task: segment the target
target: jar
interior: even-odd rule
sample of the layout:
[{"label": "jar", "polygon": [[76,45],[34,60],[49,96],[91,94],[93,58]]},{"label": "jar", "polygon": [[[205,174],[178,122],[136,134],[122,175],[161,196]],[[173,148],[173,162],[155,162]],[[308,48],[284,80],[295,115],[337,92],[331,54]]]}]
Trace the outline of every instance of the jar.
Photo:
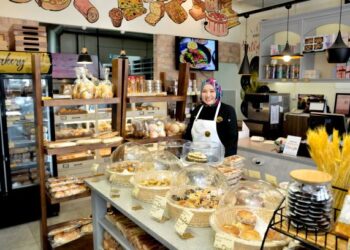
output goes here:
[{"label": "jar", "polygon": [[304,169],[301,169],[290,172],[290,176],[295,180],[288,185],[287,206],[287,215],[290,217],[291,225],[299,229],[306,229],[310,231],[326,232],[330,230],[332,225],[333,219],[332,207],[333,199],[331,185],[332,176],[330,174],[316,170]]},{"label": "jar", "polygon": [[139,76],[137,80],[137,89],[138,93],[142,93],[146,92],[145,83],[145,81],[144,76]]},{"label": "jar", "polygon": [[271,75],[271,69],[270,64],[269,66],[268,64],[264,66],[265,72],[265,79],[270,79]]},{"label": "jar", "polygon": [[162,84],[160,80],[155,80],[154,83],[154,92],[157,93],[161,93],[162,91]]},{"label": "jar", "polygon": [[153,80],[148,80],[144,81],[146,82],[146,92],[149,93],[153,93]]}]

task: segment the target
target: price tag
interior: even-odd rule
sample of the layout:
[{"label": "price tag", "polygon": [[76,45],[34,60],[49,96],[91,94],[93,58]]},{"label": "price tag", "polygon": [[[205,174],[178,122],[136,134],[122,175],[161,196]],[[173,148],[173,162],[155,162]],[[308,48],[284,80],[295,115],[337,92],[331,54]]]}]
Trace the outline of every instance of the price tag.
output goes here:
[{"label": "price tag", "polygon": [[277,177],[272,175],[266,174],[265,175],[265,180],[270,183],[276,186],[278,186]]},{"label": "price tag", "polygon": [[132,194],[134,197],[138,197],[140,190],[138,187],[136,187],[132,190]]},{"label": "price tag", "polygon": [[165,198],[157,195],[154,199],[153,202],[150,213],[152,217],[156,219],[161,221],[163,218],[165,211],[167,202]]},{"label": "price tag", "polygon": [[283,152],[283,154],[294,156],[296,156],[298,151],[299,146],[301,141],[301,137],[293,136],[288,135],[285,146]]},{"label": "price tag", "polygon": [[187,229],[188,225],[191,221],[193,216],[193,213],[192,212],[188,210],[184,210],[178,219],[175,225],[175,229],[177,233],[181,236],[183,236],[185,233]]},{"label": "price tag", "polygon": [[249,177],[255,178],[256,179],[261,179],[261,175],[259,171],[251,170],[249,170],[248,173],[249,173]]},{"label": "price tag", "polygon": [[215,237],[214,246],[215,249],[226,250],[233,250],[234,248],[234,238],[231,236],[225,233],[216,233]]}]

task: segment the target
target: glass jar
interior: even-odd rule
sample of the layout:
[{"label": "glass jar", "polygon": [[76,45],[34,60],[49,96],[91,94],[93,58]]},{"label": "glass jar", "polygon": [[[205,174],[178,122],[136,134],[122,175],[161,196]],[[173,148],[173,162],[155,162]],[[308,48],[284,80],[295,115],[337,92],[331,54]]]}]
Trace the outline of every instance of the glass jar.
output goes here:
[{"label": "glass jar", "polygon": [[146,92],[149,93],[153,93],[153,80],[148,80],[144,81],[146,82]]},{"label": "glass jar", "polygon": [[298,229],[306,229],[309,231],[325,232],[330,230],[332,225],[333,219],[332,207],[333,199],[331,187],[331,182],[332,176],[327,173],[315,170],[303,169],[291,171],[290,176],[295,180],[288,185],[287,206],[287,214],[291,219],[291,224]]}]

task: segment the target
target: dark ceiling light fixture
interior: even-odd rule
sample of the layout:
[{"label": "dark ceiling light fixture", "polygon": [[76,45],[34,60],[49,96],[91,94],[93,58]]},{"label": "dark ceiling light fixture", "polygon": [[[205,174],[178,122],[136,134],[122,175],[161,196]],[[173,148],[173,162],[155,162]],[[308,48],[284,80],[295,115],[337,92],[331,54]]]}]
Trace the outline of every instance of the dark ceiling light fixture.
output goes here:
[{"label": "dark ceiling light fixture", "polygon": [[88,51],[86,47],[85,46],[85,31],[86,27],[84,27],[82,28],[84,32],[83,33],[83,49],[82,47],[81,52],[78,57],[77,63],[80,64],[84,65],[88,64],[92,64],[93,63],[91,57],[88,53]]},{"label": "dark ceiling light fixture", "polygon": [[328,63],[345,63],[349,60],[350,54],[350,49],[344,42],[342,38],[341,31],[341,26],[342,6],[342,1],[344,0],[340,0],[340,5],[339,24],[339,29],[337,37],[335,41],[332,46],[327,49],[327,59]]},{"label": "dark ceiling light fixture", "polygon": [[246,18],[245,31],[244,51],[244,56],[239,70],[238,74],[243,75],[251,75],[249,62],[248,55],[248,51],[247,34],[247,26],[249,15],[246,15],[245,18]]},{"label": "dark ceiling light fixture", "polygon": [[275,59],[281,59],[285,62],[288,62],[293,59],[299,59],[303,57],[303,55],[301,54],[293,54],[291,50],[291,48],[289,44],[289,12],[292,5],[288,4],[285,6],[288,11],[287,18],[287,37],[285,46],[281,54],[275,55],[270,58]]}]

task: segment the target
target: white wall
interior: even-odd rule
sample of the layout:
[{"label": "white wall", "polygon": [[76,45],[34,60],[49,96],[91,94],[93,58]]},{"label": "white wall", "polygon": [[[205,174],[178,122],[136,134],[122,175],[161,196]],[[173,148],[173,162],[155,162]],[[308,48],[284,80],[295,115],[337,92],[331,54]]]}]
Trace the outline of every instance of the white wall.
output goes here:
[{"label": "white wall", "polygon": [[[207,38],[216,39],[221,41],[234,42],[240,41],[241,25],[230,29],[228,37],[218,37],[210,35],[204,28],[203,24],[204,20],[196,21],[189,15],[186,21],[181,24],[176,24],[165,14],[158,24],[154,27],[148,24],[144,20],[146,14],[130,21],[123,20],[121,28],[114,28],[108,15],[110,9],[117,7],[117,0],[91,0],[92,4],[99,10],[99,19],[96,23],[90,24],[75,8],[72,1],[69,7],[61,11],[47,11],[38,6],[35,0],[33,0],[28,3],[14,3],[8,0],[0,0],[0,16],[32,20],[49,23],[58,24],[80,26],[84,26],[103,29],[120,30],[144,33],[161,34],[188,36],[203,38]],[[188,12],[192,5],[192,1],[188,0],[182,5]],[[148,10],[148,4],[146,3],[144,5]]]}]

